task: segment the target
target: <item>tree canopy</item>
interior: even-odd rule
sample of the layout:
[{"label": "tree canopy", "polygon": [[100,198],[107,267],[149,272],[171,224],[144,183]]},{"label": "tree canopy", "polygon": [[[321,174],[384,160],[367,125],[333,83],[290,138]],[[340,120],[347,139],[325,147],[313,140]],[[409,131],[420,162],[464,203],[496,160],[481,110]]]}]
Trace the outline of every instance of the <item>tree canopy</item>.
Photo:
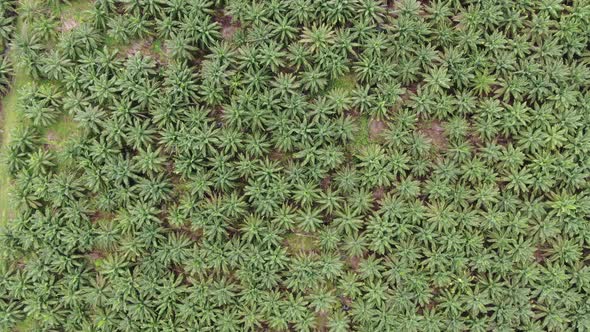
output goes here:
[{"label": "tree canopy", "polygon": [[0,95],[15,94],[17,123],[3,139],[2,156],[10,181],[11,217],[0,225],[0,330],[57,331],[590,331],[590,1],[442,0],[106,0],[0,1]]}]

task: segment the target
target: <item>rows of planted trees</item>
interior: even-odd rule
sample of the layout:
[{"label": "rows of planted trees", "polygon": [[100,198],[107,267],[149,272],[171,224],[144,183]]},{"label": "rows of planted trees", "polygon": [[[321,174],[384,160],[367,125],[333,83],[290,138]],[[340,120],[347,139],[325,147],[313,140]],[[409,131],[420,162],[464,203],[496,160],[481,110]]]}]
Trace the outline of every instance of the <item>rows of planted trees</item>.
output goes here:
[{"label": "rows of planted trees", "polygon": [[[0,330],[61,331],[590,331],[590,52],[590,1],[416,0],[94,0],[83,14],[73,10],[80,2],[25,0],[0,3],[0,46],[10,50],[15,67],[33,80],[17,91],[19,126],[11,129],[3,158],[11,178],[12,217],[0,231]],[[74,121],[77,128],[62,142],[52,132],[64,121]],[[7,62],[0,62],[0,93],[8,90]],[[19,28],[8,44],[17,19]]]},{"label": "rows of planted trees", "polygon": [[15,18],[16,14],[15,9],[15,1],[6,0],[1,2],[0,3],[0,97],[4,96],[8,92],[12,77],[12,68],[7,55],[10,47],[9,43],[13,35],[15,27]]}]

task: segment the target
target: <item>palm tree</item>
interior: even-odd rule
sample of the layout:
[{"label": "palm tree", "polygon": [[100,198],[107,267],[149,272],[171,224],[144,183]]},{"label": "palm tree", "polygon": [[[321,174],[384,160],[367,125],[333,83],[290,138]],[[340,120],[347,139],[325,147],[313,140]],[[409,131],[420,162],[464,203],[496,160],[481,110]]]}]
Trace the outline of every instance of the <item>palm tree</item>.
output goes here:
[{"label": "palm tree", "polygon": [[83,195],[84,190],[79,179],[75,177],[75,174],[56,174],[50,181],[48,191],[49,191],[49,195],[53,202],[57,206],[63,206],[63,205],[81,198]]},{"label": "palm tree", "polygon": [[156,129],[151,128],[149,120],[140,121],[134,121],[133,125],[128,128],[126,138],[127,136],[127,143],[135,149],[138,150],[142,150],[147,148],[151,146],[154,141],[154,136],[156,133]]},{"label": "palm tree", "polygon": [[102,130],[102,128],[106,128],[105,125],[104,119],[106,115],[104,111],[97,107],[87,107],[83,110],[74,115],[74,120],[80,124],[80,128],[91,133],[99,134]]},{"label": "palm tree", "polygon": [[4,52],[7,45],[11,38],[15,28],[14,26],[15,20],[15,16],[11,15],[14,13],[14,8],[11,8],[13,3],[9,2],[4,3],[6,4],[0,7],[0,51]]},{"label": "palm tree", "polygon": [[[378,70],[381,69],[380,66],[381,60],[380,56],[368,53],[363,53],[355,63],[353,67],[356,77],[358,77],[361,82],[366,83],[373,83],[378,74]],[[369,86],[367,85],[363,88],[368,91]]]},{"label": "palm tree", "polygon": [[31,120],[33,126],[38,127],[47,127],[53,124],[57,121],[59,115],[58,110],[52,107],[45,107],[40,104],[34,104],[27,107],[23,110],[23,115],[27,118]]},{"label": "palm tree", "polygon": [[307,90],[312,94],[315,94],[322,90],[326,87],[328,82],[326,76],[327,76],[325,72],[321,71],[319,67],[316,66],[301,73],[301,82],[303,83],[303,87]]},{"label": "palm tree", "polygon": [[89,88],[91,93],[91,97],[97,100],[101,104],[107,104],[111,102],[115,99],[115,95],[118,90],[116,85],[117,81],[115,77],[110,77],[106,74],[99,75],[101,76],[91,78],[91,84]]},{"label": "palm tree", "polygon": [[150,203],[157,204],[170,199],[172,192],[172,187],[170,182],[164,178],[163,174],[162,174],[155,178],[144,178],[140,179],[136,185],[131,189],[137,192],[138,196],[142,197],[145,201]]},{"label": "palm tree", "polygon": [[206,48],[213,44],[215,41],[219,40],[221,35],[219,29],[219,24],[216,22],[211,22],[211,16],[199,14],[195,11],[189,13],[181,24],[181,29],[188,39],[195,42],[200,48]]},{"label": "palm tree", "polygon": [[72,66],[72,62],[64,55],[60,52],[56,50],[52,50],[43,60],[43,70],[46,74],[48,78],[55,80],[59,80],[63,78],[68,68]]},{"label": "palm tree", "polygon": [[165,79],[164,86],[170,97],[176,103],[189,103],[194,102],[197,98],[198,85],[196,81],[196,76],[193,71],[186,62],[178,62],[170,65],[164,72]]},{"label": "palm tree", "polygon": [[146,174],[150,175],[154,175],[162,172],[165,166],[166,158],[162,154],[161,147],[154,150],[151,145],[148,145],[146,150],[140,150],[138,154],[133,157],[135,167],[137,171]]},{"label": "palm tree", "polygon": [[264,69],[269,67],[272,72],[278,72],[279,69],[284,66],[284,60],[286,53],[281,50],[281,45],[271,40],[270,42],[262,44],[257,53],[258,55],[258,63],[262,65]]},{"label": "palm tree", "polygon": [[172,57],[176,60],[180,62],[193,59],[193,53],[197,48],[191,45],[189,37],[179,32],[180,33],[172,34],[171,37],[166,42],[166,47]]},{"label": "palm tree", "polygon": [[297,222],[298,222],[299,228],[306,232],[316,232],[322,226],[323,222],[320,218],[320,210],[314,209],[308,207],[303,210],[300,210]]},{"label": "palm tree", "polygon": [[28,165],[28,169],[34,174],[46,174],[55,166],[53,153],[47,150],[39,149],[39,150],[29,155]]},{"label": "palm tree", "polygon": [[12,82],[12,65],[10,61],[7,57],[0,56],[0,96],[6,95],[10,89],[10,86]]},{"label": "palm tree", "polygon": [[300,41],[305,44],[308,44],[311,51],[316,53],[322,51],[326,49],[333,44],[334,40],[334,32],[326,25],[323,24],[319,25],[314,25],[310,28],[304,28],[301,37]]},{"label": "palm tree", "polygon": [[340,311],[336,311],[335,313],[331,315],[328,321],[328,328],[330,332],[342,332],[349,331],[350,329],[350,320],[346,314]]},{"label": "palm tree", "polygon": [[14,51],[16,63],[15,63],[18,67],[23,69],[30,75],[35,78],[40,77],[41,69],[41,59],[40,54],[44,48],[37,35],[28,33],[26,34],[22,34],[16,35],[13,41]]}]

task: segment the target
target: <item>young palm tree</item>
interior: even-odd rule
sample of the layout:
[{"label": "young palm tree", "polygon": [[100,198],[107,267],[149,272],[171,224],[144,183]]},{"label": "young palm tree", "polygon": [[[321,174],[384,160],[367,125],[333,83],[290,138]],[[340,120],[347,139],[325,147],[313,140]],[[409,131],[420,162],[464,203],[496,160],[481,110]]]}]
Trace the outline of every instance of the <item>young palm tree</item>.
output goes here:
[{"label": "young palm tree", "polygon": [[316,53],[322,51],[326,49],[333,44],[334,40],[334,32],[326,25],[315,25],[310,28],[304,28],[300,41],[305,44],[309,45],[310,50]]},{"label": "young palm tree", "polygon": [[14,25],[15,21],[15,16],[11,15],[14,13],[14,8],[11,8],[12,6],[11,2],[7,2],[0,7],[0,51],[4,51],[8,44],[12,36],[15,29]]},{"label": "young palm tree", "polygon": [[3,96],[7,94],[10,88],[11,84],[13,71],[12,70],[12,66],[10,60],[6,57],[0,55],[0,96]]}]

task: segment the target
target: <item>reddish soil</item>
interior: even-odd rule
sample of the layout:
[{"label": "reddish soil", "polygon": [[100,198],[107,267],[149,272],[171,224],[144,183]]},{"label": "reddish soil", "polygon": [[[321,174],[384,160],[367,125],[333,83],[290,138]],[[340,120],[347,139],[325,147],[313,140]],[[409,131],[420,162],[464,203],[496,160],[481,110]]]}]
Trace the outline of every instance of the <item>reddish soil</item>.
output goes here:
[{"label": "reddish soil", "polygon": [[404,93],[400,96],[401,100],[401,104],[403,105],[408,102],[411,98],[412,96],[416,95],[418,85],[414,83],[414,84],[409,85],[404,87],[406,89],[405,93]]},{"label": "reddish soil", "polygon": [[70,31],[78,26],[79,26],[79,22],[77,21],[72,17],[61,17],[61,25],[58,30],[62,32],[66,32]]},{"label": "reddish soil", "polygon": [[151,40],[141,40],[134,42],[127,48],[126,53],[127,56],[132,56],[138,53],[146,54],[152,56],[154,56],[153,55],[150,48],[151,44]]},{"label": "reddish soil", "polygon": [[239,26],[232,26],[223,27],[221,32],[223,40],[231,40],[239,28]]},{"label": "reddish soil", "polygon": [[326,176],[325,178],[321,180],[320,185],[321,188],[325,191],[329,189],[331,184],[331,178],[330,176]]},{"label": "reddish soil", "polygon": [[347,312],[351,310],[352,308],[353,300],[349,298],[344,296],[340,296],[341,308],[343,311]]},{"label": "reddish soil", "polygon": [[58,139],[57,135],[54,131],[50,130],[47,131],[46,137],[47,141],[51,143],[57,141]]},{"label": "reddish soil", "polygon": [[98,259],[103,259],[105,256],[105,254],[98,250],[93,250],[87,255],[90,260],[93,261],[100,260]]},{"label": "reddish soil", "polygon": [[535,259],[537,263],[542,263],[544,262],[546,258],[543,252],[543,248],[541,246],[540,248],[536,248],[538,249],[534,252]]},{"label": "reddish soil", "polygon": [[387,129],[386,123],[381,120],[374,119],[369,122],[369,139],[374,140],[376,140],[380,138],[383,131]]},{"label": "reddish soil", "polygon": [[471,144],[476,147],[477,147],[482,145],[482,141],[478,134],[473,132],[468,135],[468,139]]},{"label": "reddish soil", "polygon": [[504,136],[498,136],[497,139],[498,144],[499,144],[505,147],[506,146],[510,143],[510,139]]},{"label": "reddish soil", "polygon": [[224,15],[217,18],[217,22],[221,25],[221,34],[223,39],[226,40],[231,40],[235,33],[239,30],[240,26],[241,26],[239,22],[233,22],[233,17],[229,15]]},{"label": "reddish soil", "polygon": [[344,111],[344,115],[348,117],[356,118],[360,116],[360,112],[356,109],[355,108],[351,108],[349,109]]},{"label": "reddish soil", "polygon": [[146,56],[153,58],[158,64],[162,65],[167,63],[166,54],[168,54],[167,48],[163,47],[162,50],[163,54],[156,53],[152,47],[153,39],[149,39],[139,40],[132,42],[132,43],[121,48],[119,54],[120,57],[130,57],[140,53]]},{"label": "reddish soil", "polygon": [[379,204],[379,201],[384,197],[385,193],[385,189],[382,187],[377,187],[373,192],[373,196],[376,202],[375,203]]},{"label": "reddish soil", "polygon": [[361,261],[361,257],[353,256],[351,257],[349,257],[348,261],[353,270],[357,270],[359,267]]},{"label": "reddish soil", "polygon": [[114,217],[114,215],[115,214],[98,211],[90,216],[90,221],[91,223],[95,223],[99,221],[100,220],[112,220]]},{"label": "reddish soil", "polygon": [[20,270],[23,270],[26,266],[26,264],[23,257],[22,259],[18,260],[18,262],[16,264],[16,268]]},{"label": "reddish soil", "polygon": [[443,122],[436,120],[428,122],[422,122],[418,124],[419,132],[423,133],[437,148],[443,149],[447,147],[448,143],[448,138],[444,135],[444,131]]},{"label": "reddish soil", "polygon": [[285,154],[277,150],[272,150],[269,156],[269,159],[275,161],[281,161],[284,159],[285,155]]}]

